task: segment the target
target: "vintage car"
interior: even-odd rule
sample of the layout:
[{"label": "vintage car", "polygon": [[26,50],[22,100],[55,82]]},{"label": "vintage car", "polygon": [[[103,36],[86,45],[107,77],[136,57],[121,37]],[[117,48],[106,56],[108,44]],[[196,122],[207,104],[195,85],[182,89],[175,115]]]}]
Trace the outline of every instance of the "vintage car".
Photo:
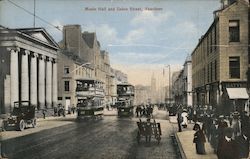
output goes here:
[{"label": "vintage car", "polygon": [[31,105],[29,101],[17,101],[19,102],[14,102],[14,107],[12,112],[11,113],[10,118],[9,116],[7,120],[4,120],[4,127],[5,129],[11,126],[13,126],[17,129],[16,130],[24,131],[23,130],[30,125],[34,128],[36,127],[35,107],[36,106]]}]

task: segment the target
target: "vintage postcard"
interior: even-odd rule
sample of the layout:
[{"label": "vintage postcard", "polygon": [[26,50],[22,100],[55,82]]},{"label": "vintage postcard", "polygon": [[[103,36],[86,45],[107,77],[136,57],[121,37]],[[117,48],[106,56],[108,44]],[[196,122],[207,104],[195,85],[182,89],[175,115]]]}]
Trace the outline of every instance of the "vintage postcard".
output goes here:
[{"label": "vintage postcard", "polygon": [[250,27],[249,23],[250,15],[249,0],[0,0],[0,158],[17,159],[118,159],[177,159],[181,158],[194,159],[206,158],[232,159],[249,158],[250,121],[249,116],[250,70]]}]

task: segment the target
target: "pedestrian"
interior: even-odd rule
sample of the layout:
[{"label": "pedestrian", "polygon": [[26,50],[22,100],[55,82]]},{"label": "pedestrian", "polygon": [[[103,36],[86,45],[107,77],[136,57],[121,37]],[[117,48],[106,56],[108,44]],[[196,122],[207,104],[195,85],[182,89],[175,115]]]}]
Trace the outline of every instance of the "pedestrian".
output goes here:
[{"label": "pedestrian", "polygon": [[241,133],[241,123],[239,119],[239,113],[238,112],[234,112],[233,114],[233,118],[231,128],[233,128],[233,138],[236,138],[237,135],[238,137]]},{"label": "pedestrian", "polygon": [[42,110],[43,118],[44,120],[46,117],[46,110],[44,109]]},{"label": "pedestrian", "polygon": [[145,131],[146,143],[150,144],[151,140],[152,128],[150,120],[150,118],[147,118],[145,129]]},{"label": "pedestrian", "polygon": [[183,111],[181,115],[183,120],[182,123],[183,128],[187,128],[188,122],[188,118],[187,120],[188,114],[186,109],[183,109]]},{"label": "pedestrian", "polygon": [[57,115],[58,110],[56,106],[54,106],[54,116],[58,116]]},{"label": "pedestrian", "polygon": [[194,135],[193,143],[195,143],[196,147],[196,153],[199,154],[203,154],[207,153],[205,151],[205,145],[204,145],[206,141],[205,136],[203,132],[200,127],[200,125],[196,123],[194,126],[194,130],[196,131]]},{"label": "pedestrian", "polygon": [[76,109],[74,105],[73,104],[72,111],[73,115],[75,113],[75,109]]},{"label": "pedestrian", "polygon": [[241,158],[239,156],[239,149],[237,144],[233,138],[232,139],[233,133],[233,129],[229,127],[224,129],[226,130],[224,131],[225,135],[221,140],[219,143],[217,151],[217,155],[218,159],[237,159]]},{"label": "pedestrian", "polygon": [[183,120],[182,116],[181,115],[181,109],[179,109],[179,111],[177,113],[177,117],[178,127],[178,131],[181,132],[182,131],[181,124]]},{"label": "pedestrian", "polygon": [[218,123],[217,119],[214,119],[212,124],[211,125],[210,130],[211,136],[210,143],[213,149],[214,149],[214,153],[218,152],[217,151],[219,137],[218,130]]},{"label": "pedestrian", "polygon": [[138,105],[136,108],[136,116],[139,117],[140,110]]},{"label": "pedestrian", "polygon": [[242,134],[241,135],[236,137],[235,140],[237,144],[237,146],[239,149],[239,157],[242,158],[248,158],[249,154],[249,138],[247,137],[247,133],[246,131],[242,131]]}]

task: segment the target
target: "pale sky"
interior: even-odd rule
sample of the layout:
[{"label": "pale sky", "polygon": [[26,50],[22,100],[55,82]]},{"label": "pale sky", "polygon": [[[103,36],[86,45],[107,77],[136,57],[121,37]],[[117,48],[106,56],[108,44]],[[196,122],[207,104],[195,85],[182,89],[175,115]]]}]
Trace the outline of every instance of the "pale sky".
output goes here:
[{"label": "pale sky", "polygon": [[[149,85],[152,73],[155,72],[156,77],[161,76],[165,65],[171,64],[172,70],[182,67],[188,53],[189,55],[197,44],[199,39],[206,31],[213,21],[213,11],[220,8],[220,0],[36,0],[36,14],[39,18],[36,18],[36,27],[44,27],[52,36],[57,41],[62,40],[62,32],[56,29],[52,26],[57,26],[61,29],[63,25],[70,24],[80,24],[82,27],[82,31],[96,31],[97,37],[101,44],[101,48],[109,52],[111,64],[114,68],[120,69],[128,74],[129,81],[134,84],[140,84]],[[34,0],[2,0],[0,3],[0,25],[11,28],[33,27],[33,16],[25,11],[33,13],[34,5]],[[142,8],[138,11],[117,11],[118,6],[120,8]],[[160,10],[154,11],[145,10],[146,7],[153,8],[153,7],[160,8]],[[86,7],[98,9],[95,11],[90,11],[85,9]],[[98,11],[99,7],[106,8],[106,10]],[[115,8],[115,11],[108,11],[108,8]],[[39,19],[42,18],[45,22]]]}]

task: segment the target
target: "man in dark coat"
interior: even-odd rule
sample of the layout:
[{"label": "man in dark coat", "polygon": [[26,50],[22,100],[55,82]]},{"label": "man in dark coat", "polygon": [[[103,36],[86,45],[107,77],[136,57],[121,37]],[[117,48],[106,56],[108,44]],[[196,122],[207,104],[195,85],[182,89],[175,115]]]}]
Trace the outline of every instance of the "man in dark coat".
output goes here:
[{"label": "man in dark coat", "polygon": [[182,131],[181,124],[183,120],[181,114],[181,110],[179,110],[177,114],[178,130],[180,133]]},{"label": "man in dark coat", "polygon": [[150,118],[148,118],[146,123],[145,130],[146,134],[145,135],[146,139],[146,143],[150,144],[151,140],[152,128],[150,120]]},{"label": "man in dark coat", "polygon": [[241,135],[236,137],[236,139],[235,140],[239,149],[239,154],[240,156],[238,157],[243,158],[248,158],[249,154],[249,137],[248,139],[247,134],[244,130]]},{"label": "man in dark coat", "polygon": [[224,130],[225,135],[220,141],[218,146],[217,153],[218,159],[240,159],[239,150],[237,143],[232,139],[233,133],[233,129],[231,128],[225,128],[225,132]]}]

